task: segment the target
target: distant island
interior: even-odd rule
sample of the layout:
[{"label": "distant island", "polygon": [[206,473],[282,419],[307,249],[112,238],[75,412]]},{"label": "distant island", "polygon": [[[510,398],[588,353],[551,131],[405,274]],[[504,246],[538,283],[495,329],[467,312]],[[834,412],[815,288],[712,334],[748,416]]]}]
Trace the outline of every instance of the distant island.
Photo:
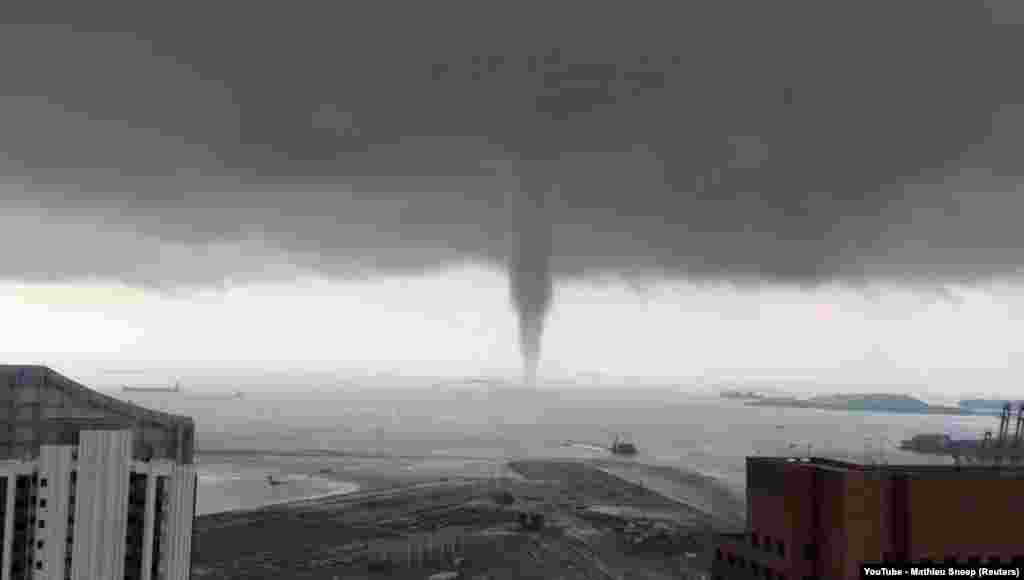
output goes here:
[{"label": "distant island", "polygon": [[1008,400],[986,399],[967,399],[958,402],[959,407],[973,414],[993,415],[997,415],[1001,414],[1005,405],[1012,402]]},{"label": "distant island", "polygon": [[958,407],[931,405],[908,395],[884,394],[841,394],[816,396],[808,399],[801,399],[790,397],[771,397],[747,402],[746,405],[757,406],[790,407],[849,411],[904,413],[961,415],[974,414],[969,410]]}]

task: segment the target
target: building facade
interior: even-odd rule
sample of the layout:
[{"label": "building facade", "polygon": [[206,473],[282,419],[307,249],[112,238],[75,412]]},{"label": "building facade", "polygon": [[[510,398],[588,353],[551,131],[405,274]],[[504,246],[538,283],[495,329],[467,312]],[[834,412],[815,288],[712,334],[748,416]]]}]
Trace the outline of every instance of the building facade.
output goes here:
[{"label": "building facade", "polygon": [[780,458],[752,457],[747,459],[747,533],[719,536],[713,562],[712,579],[761,578],[768,580],[852,579],[861,577],[860,564],[867,562],[912,562],[942,564],[998,563],[1024,565],[1024,548],[1018,524],[1024,513],[1024,468],[862,465],[817,458]]},{"label": "building facade", "polygon": [[197,480],[192,458],[193,425],[191,419],[150,411],[91,391],[43,367],[0,367],[0,388],[5,391],[8,423],[0,425],[0,447],[8,456],[0,461],[0,580],[48,579],[57,580],[136,579],[148,580],[185,580],[189,578]]}]

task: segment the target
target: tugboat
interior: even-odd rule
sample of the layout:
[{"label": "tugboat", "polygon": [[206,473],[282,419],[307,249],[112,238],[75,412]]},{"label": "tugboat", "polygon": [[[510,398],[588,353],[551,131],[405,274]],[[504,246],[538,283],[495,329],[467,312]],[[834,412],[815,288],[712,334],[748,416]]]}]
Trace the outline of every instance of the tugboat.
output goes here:
[{"label": "tugboat", "polygon": [[637,453],[637,449],[633,443],[622,441],[618,435],[616,435],[609,449],[614,455],[634,455]]}]

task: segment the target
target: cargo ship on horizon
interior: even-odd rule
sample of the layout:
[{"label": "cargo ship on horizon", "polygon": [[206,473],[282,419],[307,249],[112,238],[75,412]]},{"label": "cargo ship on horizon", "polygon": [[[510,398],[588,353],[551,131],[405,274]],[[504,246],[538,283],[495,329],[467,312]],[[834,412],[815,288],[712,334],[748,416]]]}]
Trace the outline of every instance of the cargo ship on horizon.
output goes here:
[{"label": "cargo ship on horizon", "polygon": [[565,447],[582,447],[597,451],[609,452],[614,455],[625,455],[630,456],[638,454],[638,450],[634,443],[628,442],[620,436],[616,434],[613,438],[611,443],[607,445],[605,444],[582,441],[566,440],[561,445]]},{"label": "cargo ship on horizon", "polygon": [[182,389],[180,383],[176,382],[173,387],[132,387],[126,385],[122,387],[122,392],[129,393],[181,393]]}]

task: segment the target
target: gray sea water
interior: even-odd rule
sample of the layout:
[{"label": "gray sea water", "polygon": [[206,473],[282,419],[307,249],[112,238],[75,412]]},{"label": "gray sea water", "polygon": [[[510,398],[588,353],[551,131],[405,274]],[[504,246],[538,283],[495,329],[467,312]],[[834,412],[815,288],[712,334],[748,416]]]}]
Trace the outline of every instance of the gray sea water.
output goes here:
[{"label": "gray sea water", "polygon": [[[222,461],[202,462],[198,465],[199,479],[196,501],[196,514],[200,515],[228,511],[253,508],[291,500],[333,494],[354,492],[359,490],[359,485],[353,482],[335,481],[325,478],[293,473],[271,467],[267,468],[234,464]],[[268,474],[277,482],[274,486],[267,483]]]},{"label": "gray sea water", "polygon": [[[237,401],[204,401],[200,404],[173,398],[138,402],[195,417],[199,448],[312,449],[395,455],[505,459],[528,457],[608,457],[604,448],[616,433],[634,442],[641,452],[629,461],[676,467],[712,476],[742,497],[745,484],[745,457],[752,455],[816,455],[856,461],[899,463],[948,463],[947,459],[899,451],[898,442],[920,433],[945,432],[957,437],[980,436],[985,429],[994,429],[997,419],[987,417],[868,413],[744,406],[742,402],[706,396],[630,397],[628,392],[599,397],[577,393],[509,392],[498,393],[392,392],[376,397],[365,394],[289,395],[264,394]],[[224,463],[206,466],[199,493],[200,512],[205,513],[345,489],[343,485],[322,481],[295,482],[292,486],[266,486],[264,470],[245,470]],[[566,446],[567,441],[583,442]]]}]

